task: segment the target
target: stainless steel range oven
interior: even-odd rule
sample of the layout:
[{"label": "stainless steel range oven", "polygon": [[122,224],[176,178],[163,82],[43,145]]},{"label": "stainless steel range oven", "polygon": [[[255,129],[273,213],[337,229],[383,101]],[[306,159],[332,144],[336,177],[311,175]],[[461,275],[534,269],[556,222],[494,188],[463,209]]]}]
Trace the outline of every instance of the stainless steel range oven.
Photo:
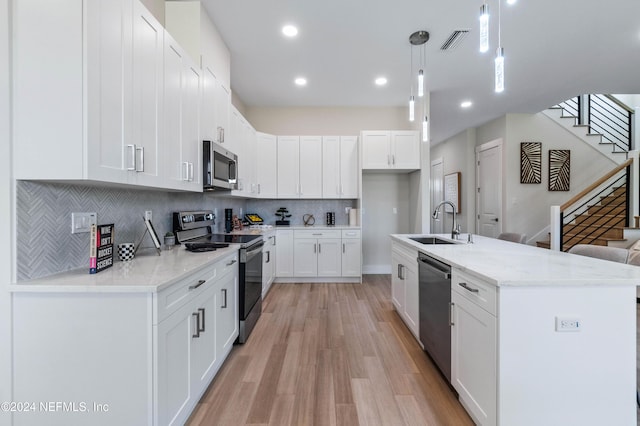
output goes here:
[{"label": "stainless steel range oven", "polygon": [[218,234],[211,233],[211,229],[215,224],[215,217],[212,211],[187,211],[174,213],[174,230],[178,243],[184,243],[198,250],[202,250],[208,247],[214,248],[218,243],[238,244],[240,261],[239,266],[238,297],[239,303],[239,332],[238,343],[245,343],[261,314],[262,276],[262,248],[264,244],[262,235]]}]

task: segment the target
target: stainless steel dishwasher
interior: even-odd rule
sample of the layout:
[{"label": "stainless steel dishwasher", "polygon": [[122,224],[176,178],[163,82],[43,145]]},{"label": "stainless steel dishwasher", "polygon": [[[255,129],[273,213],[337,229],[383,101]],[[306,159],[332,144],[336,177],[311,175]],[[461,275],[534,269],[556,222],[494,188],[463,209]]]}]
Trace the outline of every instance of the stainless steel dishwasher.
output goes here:
[{"label": "stainless steel dishwasher", "polygon": [[447,379],[451,381],[451,339],[450,316],[451,288],[451,266],[420,252],[418,259],[419,269],[419,329],[420,339],[426,351]]}]

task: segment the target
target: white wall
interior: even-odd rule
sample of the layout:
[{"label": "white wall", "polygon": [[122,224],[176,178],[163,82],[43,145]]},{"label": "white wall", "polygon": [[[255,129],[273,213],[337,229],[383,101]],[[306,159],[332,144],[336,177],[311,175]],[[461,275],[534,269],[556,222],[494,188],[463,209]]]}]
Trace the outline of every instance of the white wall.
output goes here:
[{"label": "white wall", "polygon": [[[431,158],[443,158],[443,174],[445,175],[456,172],[461,172],[460,196],[461,200],[459,208],[458,222],[461,226],[461,232],[465,233],[470,232],[475,232],[475,189],[476,185],[475,180],[475,156],[476,134],[475,127],[464,131],[443,142],[436,145],[431,149]],[[452,224],[452,213],[447,213],[439,217],[444,221],[443,228],[443,232],[450,232]]]},{"label": "white wall", "polygon": [[[444,174],[458,171],[462,172],[461,197],[463,208],[459,219],[464,231],[475,230],[475,156],[474,147],[498,138],[503,139],[503,212],[503,232],[513,232],[526,233],[531,244],[535,244],[535,240],[544,240],[548,231],[550,206],[562,204],[589,184],[615,166],[612,161],[543,114],[509,114],[482,125],[475,129],[469,129],[433,147],[431,152],[432,158],[443,158]],[[571,190],[567,192],[548,192],[548,155],[550,149],[571,149]],[[520,184],[520,143],[527,141],[542,142],[542,184]],[[445,232],[451,223],[449,216],[446,220]]]},{"label": "white wall", "polygon": [[[391,273],[391,241],[388,235],[396,233],[411,233],[410,221],[409,182],[409,174],[367,173],[363,174],[362,193],[363,265],[363,273]],[[396,208],[397,214],[392,210]]]},{"label": "white wall", "polygon": [[407,108],[402,107],[392,108],[338,107],[297,107],[293,108],[261,107],[247,106],[245,117],[257,131],[277,135],[358,135],[363,130],[411,130],[410,123],[407,118]]},{"label": "white wall", "polygon": [[[14,236],[12,229],[14,204],[13,199],[12,188],[10,112],[10,60],[9,51],[10,29],[9,23],[10,9],[10,0],[0,0],[0,203],[3,207],[0,211],[0,235],[4,236],[0,241],[0,402],[12,400],[12,390],[11,356],[12,350],[11,327],[11,320],[12,316],[10,295],[8,291],[8,285],[12,281],[13,269],[13,256],[12,251]],[[10,425],[10,415],[4,412],[0,412],[0,425]]]}]

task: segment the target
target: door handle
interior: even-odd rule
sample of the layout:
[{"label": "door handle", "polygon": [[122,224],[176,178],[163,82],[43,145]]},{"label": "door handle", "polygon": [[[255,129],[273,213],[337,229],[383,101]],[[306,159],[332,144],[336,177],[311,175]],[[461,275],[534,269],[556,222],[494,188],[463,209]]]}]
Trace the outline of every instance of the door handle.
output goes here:
[{"label": "door handle", "polygon": [[144,147],[135,147],[136,152],[137,151],[140,151],[140,162],[141,168],[138,168],[138,163],[136,158],[135,171],[138,172],[144,172]]},{"label": "door handle", "polygon": [[317,246],[314,242],[314,254],[318,252],[317,251],[316,246]]},{"label": "door handle", "polygon": [[236,263],[236,260],[235,259],[226,264],[226,266],[230,266]]},{"label": "door handle", "polygon": [[454,303],[452,302],[450,302],[449,313],[449,324],[450,326],[454,326],[453,318],[454,314],[453,311],[454,307]]},{"label": "door handle", "polygon": [[343,254],[346,253],[346,249],[345,245],[347,244],[343,243],[342,246],[342,250]]},{"label": "door handle", "polygon": [[196,321],[195,334],[192,334],[192,338],[199,338],[200,336],[200,331],[199,320],[200,316],[199,313],[195,312],[193,314],[192,312],[192,317],[194,316],[196,317]]},{"label": "door handle", "polygon": [[202,327],[200,330],[200,324],[198,327],[198,333],[203,332],[205,332],[205,309],[203,308],[199,308],[198,311],[199,315],[201,312],[202,323]]},{"label": "door handle", "polygon": [[319,242],[318,247],[318,253],[321,253],[321,245]]},{"label": "door handle", "polygon": [[221,308],[227,308],[227,289],[221,289],[224,295],[224,302]]},{"label": "door handle", "polygon": [[193,290],[196,289],[202,285],[207,281],[205,280],[199,280],[197,284],[195,285],[189,286],[189,290]]},{"label": "door handle", "polygon": [[182,165],[182,173],[181,180],[186,181],[190,180],[189,179],[189,163],[187,162],[183,162]]},{"label": "door handle", "polygon": [[131,144],[127,144],[127,149],[131,149],[131,167],[127,167],[127,170],[131,171],[135,171],[136,169],[136,149],[135,145]]}]

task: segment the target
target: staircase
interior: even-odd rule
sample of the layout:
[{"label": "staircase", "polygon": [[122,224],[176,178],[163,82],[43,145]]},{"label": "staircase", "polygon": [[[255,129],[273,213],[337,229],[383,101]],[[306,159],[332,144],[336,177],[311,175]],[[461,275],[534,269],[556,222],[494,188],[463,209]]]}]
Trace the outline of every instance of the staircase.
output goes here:
[{"label": "staircase", "polygon": [[[600,197],[599,201],[586,207],[586,212],[576,215],[570,223],[563,226],[563,251],[567,251],[576,244],[608,245],[609,242],[624,241],[624,231],[626,220],[626,185],[614,188],[612,193]],[[550,240],[536,241],[537,247],[550,248]]]},{"label": "staircase", "polygon": [[620,164],[626,160],[627,156],[627,151],[623,150],[614,143],[605,138],[603,134],[592,131],[589,125],[583,124],[578,124],[580,118],[561,104],[544,110],[543,114],[555,121],[572,134],[581,139],[590,146],[612,160],[616,164]]}]

